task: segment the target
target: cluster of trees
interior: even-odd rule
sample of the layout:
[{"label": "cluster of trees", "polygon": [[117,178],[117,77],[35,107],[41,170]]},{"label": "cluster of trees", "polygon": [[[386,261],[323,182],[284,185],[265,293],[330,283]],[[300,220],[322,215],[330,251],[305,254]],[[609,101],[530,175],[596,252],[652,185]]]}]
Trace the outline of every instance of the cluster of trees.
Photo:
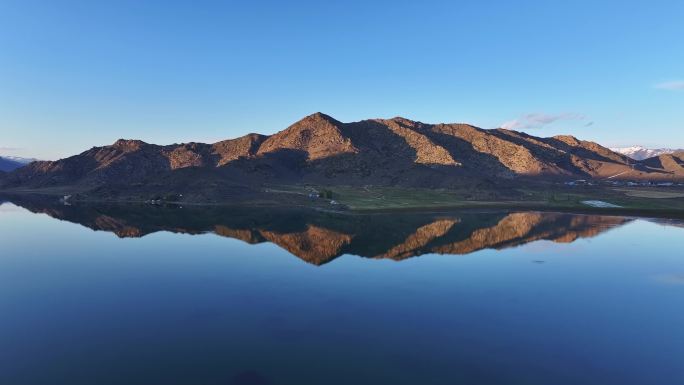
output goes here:
[{"label": "cluster of trees", "polygon": [[324,189],[319,191],[319,197],[322,198],[329,199],[333,199],[333,192],[330,190]]}]

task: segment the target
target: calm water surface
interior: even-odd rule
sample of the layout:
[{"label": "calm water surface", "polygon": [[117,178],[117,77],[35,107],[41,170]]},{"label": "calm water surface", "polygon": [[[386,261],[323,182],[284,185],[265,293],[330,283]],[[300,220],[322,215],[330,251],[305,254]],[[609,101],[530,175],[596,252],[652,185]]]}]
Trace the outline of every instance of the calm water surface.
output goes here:
[{"label": "calm water surface", "polygon": [[684,227],[679,223],[620,217],[508,212],[386,215],[347,215],[275,210],[65,206],[19,202],[0,205],[0,384],[17,385],[48,384],[253,384],[601,384],[684,384]]}]

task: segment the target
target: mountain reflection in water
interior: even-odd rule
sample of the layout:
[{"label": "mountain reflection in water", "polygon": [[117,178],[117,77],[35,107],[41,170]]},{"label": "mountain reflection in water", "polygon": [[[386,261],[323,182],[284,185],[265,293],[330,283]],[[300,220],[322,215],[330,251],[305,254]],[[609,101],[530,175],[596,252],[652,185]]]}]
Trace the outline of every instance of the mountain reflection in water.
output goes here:
[{"label": "mountain reflection in water", "polygon": [[214,207],[156,207],[137,205],[81,205],[69,206],[24,200],[13,200],[14,203],[35,213],[44,213],[55,218],[79,224],[94,230],[111,232],[122,238],[140,237],[160,231],[189,234],[213,233],[220,236],[238,239],[251,244],[271,242],[312,265],[323,265],[344,254],[350,254],[368,258],[401,260],[426,254],[466,254],[489,248],[502,249],[541,240],[563,243],[572,242],[579,238],[593,237],[607,230],[631,222],[630,218],[613,216],[539,212],[497,212],[403,213],[383,213],[369,214],[335,213],[278,208]]}]

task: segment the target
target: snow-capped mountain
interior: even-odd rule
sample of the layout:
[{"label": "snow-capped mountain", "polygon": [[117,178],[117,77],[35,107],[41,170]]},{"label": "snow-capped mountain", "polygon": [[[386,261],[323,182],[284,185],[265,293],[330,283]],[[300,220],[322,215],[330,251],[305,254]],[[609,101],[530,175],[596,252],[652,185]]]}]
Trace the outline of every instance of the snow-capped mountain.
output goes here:
[{"label": "snow-capped mountain", "polygon": [[0,171],[9,172],[21,167],[32,162],[36,160],[36,159],[23,158],[19,157],[11,156],[0,156]]},{"label": "snow-capped mountain", "polygon": [[21,157],[11,156],[0,155],[0,158],[4,158],[4,159],[13,161],[19,163],[24,164],[24,165],[32,162],[38,160],[34,158],[25,158]]},{"label": "snow-capped mountain", "polygon": [[611,148],[612,151],[616,152],[629,157],[636,160],[641,160],[653,157],[678,152],[683,150],[679,149],[670,149],[666,148],[654,149],[650,149],[640,146],[633,146],[631,147],[615,148]]}]

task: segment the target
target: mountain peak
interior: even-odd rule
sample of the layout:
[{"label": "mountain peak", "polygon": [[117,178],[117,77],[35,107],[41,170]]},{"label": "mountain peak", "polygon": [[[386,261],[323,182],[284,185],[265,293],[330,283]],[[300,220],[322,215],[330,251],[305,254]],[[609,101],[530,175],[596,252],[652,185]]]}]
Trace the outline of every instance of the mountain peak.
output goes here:
[{"label": "mountain peak", "polygon": [[649,158],[656,157],[662,155],[675,153],[683,151],[681,150],[666,148],[651,149],[638,145],[634,145],[636,146],[613,148],[610,149],[615,152],[616,152],[636,160],[643,160]]},{"label": "mountain peak", "polygon": [[134,151],[139,149],[143,146],[148,144],[140,140],[124,139],[118,139],[112,146],[119,149],[123,151]]},{"label": "mountain peak", "polygon": [[328,115],[321,112],[316,112],[314,113],[309,115],[300,120],[300,122],[303,121],[324,121],[335,124],[340,124],[342,123],[338,121],[332,117]]},{"label": "mountain peak", "polygon": [[265,140],[259,149],[258,153],[263,154],[276,151],[280,151],[284,149],[298,151],[306,154],[307,159],[312,160],[345,153],[353,153],[357,151],[352,144],[350,139],[343,134],[341,130],[344,124],[325,114],[318,112],[305,117],[293,124],[286,129],[277,133]]},{"label": "mountain peak", "polygon": [[413,126],[418,125],[423,123],[416,121],[399,116],[396,116],[388,120],[390,120],[404,125],[411,126]]},{"label": "mountain peak", "polygon": [[285,131],[289,129],[300,127],[310,127],[333,126],[338,127],[342,125],[343,123],[339,121],[328,115],[321,112],[315,112],[315,113],[308,115],[289,126]]},{"label": "mountain peak", "polygon": [[560,141],[570,145],[574,145],[575,146],[579,144],[580,142],[577,138],[571,135],[557,135],[553,137],[553,138]]}]

